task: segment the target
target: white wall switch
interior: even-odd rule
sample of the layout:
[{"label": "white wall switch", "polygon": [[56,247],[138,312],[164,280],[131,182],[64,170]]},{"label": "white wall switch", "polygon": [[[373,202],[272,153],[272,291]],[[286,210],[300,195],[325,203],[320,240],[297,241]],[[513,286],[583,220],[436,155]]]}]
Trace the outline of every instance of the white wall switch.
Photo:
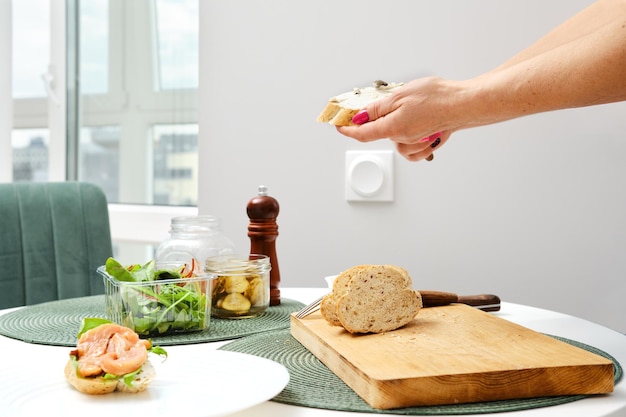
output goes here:
[{"label": "white wall switch", "polygon": [[388,202],[393,201],[394,196],[393,177],[393,151],[381,150],[374,151],[347,151],[345,163],[345,197],[347,201],[367,201]]}]

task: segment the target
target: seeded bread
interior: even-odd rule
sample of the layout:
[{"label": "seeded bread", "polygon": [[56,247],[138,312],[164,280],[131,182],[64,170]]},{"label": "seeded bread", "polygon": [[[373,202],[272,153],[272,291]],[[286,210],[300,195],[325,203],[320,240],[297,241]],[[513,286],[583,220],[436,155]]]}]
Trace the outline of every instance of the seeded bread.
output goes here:
[{"label": "seeded bread", "polygon": [[422,307],[422,301],[420,293],[412,289],[412,281],[407,271],[401,268],[391,265],[361,265],[349,269],[341,273],[335,281],[332,292],[325,297],[320,308],[323,317],[332,325],[341,325],[348,331],[352,333],[381,333],[391,331],[404,326],[414,318]]},{"label": "seeded bread", "polygon": [[360,88],[356,88],[351,92],[347,92],[331,98],[326,106],[317,119],[318,122],[327,123],[338,126],[346,126],[353,125],[352,118],[358,112],[369,104],[374,101],[392,94],[395,90],[404,85],[403,83],[388,83],[378,80],[373,83],[372,87]]},{"label": "seeded bread", "polygon": [[149,360],[142,366],[141,370],[135,377],[130,386],[126,385],[123,379],[106,379],[102,376],[94,377],[84,377],[78,376],[71,360],[68,360],[65,367],[64,372],[67,381],[76,389],[81,392],[86,394],[97,395],[108,394],[117,391],[132,393],[138,393],[146,390],[157,373]]},{"label": "seeded bread", "polygon": [[362,266],[357,266],[343,272],[338,275],[333,282],[332,291],[323,298],[320,307],[320,311],[323,317],[331,324],[335,326],[342,326],[337,315],[337,305],[339,298],[346,294],[348,290],[348,285],[353,273],[358,269],[368,267],[364,265]]}]

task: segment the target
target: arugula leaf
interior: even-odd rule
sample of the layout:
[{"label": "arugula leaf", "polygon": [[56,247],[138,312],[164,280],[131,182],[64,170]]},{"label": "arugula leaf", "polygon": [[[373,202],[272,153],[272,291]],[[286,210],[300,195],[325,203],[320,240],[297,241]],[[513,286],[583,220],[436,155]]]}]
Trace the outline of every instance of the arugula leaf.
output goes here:
[{"label": "arugula leaf", "polygon": [[124,375],[123,378],[124,384],[131,388],[132,388],[132,383],[136,377],[140,372],[141,372],[142,368],[141,366],[140,368],[133,372]]},{"label": "arugula leaf", "polygon": [[168,355],[167,351],[161,347],[159,346],[152,346],[148,351],[159,356],[163,357],[163,360],[167,359]]}]

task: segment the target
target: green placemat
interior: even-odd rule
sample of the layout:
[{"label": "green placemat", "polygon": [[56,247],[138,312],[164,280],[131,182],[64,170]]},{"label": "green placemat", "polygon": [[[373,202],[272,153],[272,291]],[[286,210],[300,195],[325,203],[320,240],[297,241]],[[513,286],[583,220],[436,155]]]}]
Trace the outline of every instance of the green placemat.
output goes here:
[{"label": "green placemat", "polygon": [[[76,336],[78,332],[83,318],[88,317],[101,317],[106,318],[105,309],[105,300],[103,295],[97,295],[49,302],[28,306],[7,314],[0,316],[0,334],[30,343],[74,347],[76,343]],[[271,306],[262,314],[255,318],[243,319],[224,319],[212,318],[208,329],[204,331],[157,337],[152,338],[153,343],[162,346],[201,343],[233,339],[261,332],[289,328],[290,322],[290,314],[301,309],[305,304],[292,300],[282,298],[280,306]]]},{"label": "green placemat", "polygon": [[[389,410],[380,410],[372,408],[349,387],[292,336],[289,329],[284,329],[245,337],[224,345],[219,349],[250,354],[270,359],[282,364],[289,370],[290,379],[285,389],[272,400],[277,402],[300,406],[343,411],[403,415],[449,415],[480,414],[515,411],[557,405],[575,401],[589,397],[584,395],[534,398],[452,405],[411,407]],[[557,339],[600,355],[613,361],[616,384],[622,376],[622,368],[614,358],[599,349],[563,338],[552,336]]]}]

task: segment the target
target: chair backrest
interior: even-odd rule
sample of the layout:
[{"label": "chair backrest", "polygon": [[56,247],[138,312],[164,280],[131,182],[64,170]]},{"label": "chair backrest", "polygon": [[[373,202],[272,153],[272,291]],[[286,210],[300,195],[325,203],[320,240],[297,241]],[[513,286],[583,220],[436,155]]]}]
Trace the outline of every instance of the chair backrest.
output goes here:
[{"label": "chair backrest", "polygon": [[104,293],[103,280],[96,271],[97,266],[104,264],[107,258],[113,254],[106,197],[100,188],[92,184],[76,182],[60,182],[56,183],[10,183],[0,184],[0,309],[61,299]]}]

